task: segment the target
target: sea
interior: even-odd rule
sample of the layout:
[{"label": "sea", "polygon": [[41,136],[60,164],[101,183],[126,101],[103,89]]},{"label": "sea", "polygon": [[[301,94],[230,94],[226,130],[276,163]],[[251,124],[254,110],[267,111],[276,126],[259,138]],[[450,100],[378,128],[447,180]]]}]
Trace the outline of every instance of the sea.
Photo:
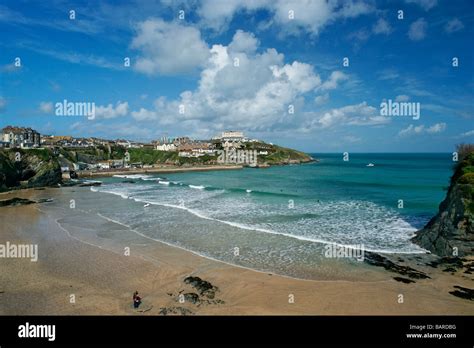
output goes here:
[{"label": "sea", "polygon": [[[95,233],[101,240],[120,238],[128,233],[144,236],[149,240],[163,242],[212,259],[260,271],[307,279],[320,279],[323,273],[330,279],[337,278],[335,265],[348,260],[328,260],[327,245],[345,247],[356,246],[366,251],[389,254],[409,255],[427,252],[410,240],[437,212],[438,206],[445,196],[454,163],[450,153],[351,153],[347,162],[341,154],[325,154],[313,153],[317,162],[298,165],[276,166],[264,169],[247,168],[236,170],[157,174],[131,174],[99,179],[102,185],[74,190],[74,206],[95,216],[95,222],[82,220],[69,212],[59,220],[60,225],[80,239],[82,234]],[[120,225],[121,233],[101,230],[100,219]],[[61,204],[68,205],[69,199]]]}]

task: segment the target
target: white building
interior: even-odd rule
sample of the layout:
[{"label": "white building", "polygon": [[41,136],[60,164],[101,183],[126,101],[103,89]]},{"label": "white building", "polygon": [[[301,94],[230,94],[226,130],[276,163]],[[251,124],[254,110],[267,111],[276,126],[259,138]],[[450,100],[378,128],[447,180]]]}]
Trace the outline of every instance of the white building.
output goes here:
[{"label": "white building", "polygon": [[98,168],[103,169],[110,169],[110,163],[107,161],[102,161],[97,163]]},{"label": "white building", "polygon": [[161,144],[156,146],[156,150],[163,151],[175,151],[177,150],[177,146],[173,143],[169,143],[167,144]]},{"label": "white building", "polygon": [[232,142],[241,141],[245,141],[246,139],[244,136],[243,132],[239,131],[225,131],[221,133],[220,139],[222,142],[229,141],[234,141]]}]

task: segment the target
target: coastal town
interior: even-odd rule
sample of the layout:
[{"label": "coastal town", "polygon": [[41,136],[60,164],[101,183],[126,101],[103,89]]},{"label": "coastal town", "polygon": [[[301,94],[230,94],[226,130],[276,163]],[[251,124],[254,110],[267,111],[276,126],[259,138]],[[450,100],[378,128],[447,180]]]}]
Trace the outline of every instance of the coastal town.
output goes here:
[{"label": "coastal town", "polygon": [[256,139],[250,138],[240,131],[224,131],[210,139],[198,140],[185,136],[169,137],[165,136],[150,142],[141,142],[124,139],[111,140],[94,137],[76,137],[69,135],[59,135],[41,134],[36,130],[29,127],[7,126],[0,130],[0,148],[5,153],[44,153],[48,160],[52,159],[59,164],[63,179],[108,175],[120,172],[134,173],[168,171],[228,169],[236,169],[244,167],[254,167],[265,168],[272,165],[305,163],[313,160],[310,156],[295,150],[288,149]]}]

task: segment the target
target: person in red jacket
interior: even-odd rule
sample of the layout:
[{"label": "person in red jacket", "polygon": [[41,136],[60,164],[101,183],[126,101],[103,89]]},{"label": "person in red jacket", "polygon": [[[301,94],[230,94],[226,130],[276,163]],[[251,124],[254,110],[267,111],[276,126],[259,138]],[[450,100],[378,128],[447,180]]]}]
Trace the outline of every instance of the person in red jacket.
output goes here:
[{"label": "person in red jacket", "polygon": [[133,302],[134,308],[138,308],[140,306],[141,302],[141,298],[138,294],[138,291],[135,291],[133,295]]}]

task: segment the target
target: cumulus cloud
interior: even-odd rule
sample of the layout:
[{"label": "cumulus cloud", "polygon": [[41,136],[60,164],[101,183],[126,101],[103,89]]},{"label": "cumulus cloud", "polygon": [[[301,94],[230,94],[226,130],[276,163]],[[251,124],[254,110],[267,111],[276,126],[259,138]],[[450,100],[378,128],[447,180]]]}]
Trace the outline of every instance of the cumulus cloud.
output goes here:
[{"label": "cumulus cloud", "polygon": [[426,34],[427,27],[428,25],[424,18],[420,18],[411,24],[408,33],[410,40],[415,41],[419,41],[425,38]]},{"label": "cumulus cloud", "polygon": [[412,3],[417,5],[424,9],[426,11],[427,11],[436,6],[438,1],[436,0],[405,0],[406,3]]},{"label": "cumulus cloud", "polygon": [[[290,122],[296,115],[288,111],[291,104],[296,111],[301,110],[304,95],[315,90],[322,85],[321,79],[312,66],[301,62],[284,63],[284,55],[271,48],[259,53],[257,49],[258,42],[251,33],[238,31],[228,46],[217,44],[210,49],[208,61],[201,73],[196,90],[182,92],[178,98],[170,100],[164,97],[157,99],[151,109],[143,108],[130,113],[137,120],[156,120],[165,125],[178,123],[196,128],[197,126],[208,129],[235,128],[253,130],[266,129]],[[340,74],[334,74],[329,80],[330,87],[342,78]],[[235,65],[235,58],[239,58],[239,65]]]},{"label": "cumulus cloud", "polygon": [[111,104],[106,105],[108,106],[96,106],[95,109],[95,118],[99,118],[108,119],[124,116],[128,114],[129,107],[128,102],[123,102],[118,101],[115,106],[115,107]]},{"label": "cumulus cloud", "polygon": [[427,127],[424,125],[415,126],[411,124],[406,128],[401,130],[398,134],[399,136],[403,137],[415,135],[420,135],[426,133],[430,134],[434,134],[443,132],[446,128],[446,123],[437,123],[429,127]]},{"label": "cumulus cloud", "polygon": [[251,53],[255,52],[259,44],[259,40],[255,37],[253,33],[245,32],[242,30],[237,30],[233,37],[232,41],[228,48],[230,52],[238,52]]},{"label": "cumulus cloud", "polygon": [[451,33],[456,32],[463,29],[464,27],[463,23],[457,18],[454,18],[449,21],[446,24],[444,28],[447,33]]},{"label": "cumulus cloud", "polygon": [[40,102],[39,107],[39,111],[45,113],[52,113],[53,111],[53,103],[51,102]]},{"label": "cumulus cloud", "polygon": [[136,36],[132,39],[131,47],[139,51],[140,54],[136,61],[134,68],[138,71],[149,75],[164,74],[173,74],[188,73],[205,64],[209,55],[209,49],[207,44],[201,37],[200,31],[195,28],[179,24],[175,22],[166,22],[160,19],[150,19],[143,22],[139,23],[136,29]]},{"label": "cumulus cloud", "polygon": [[375,34],[383,34],[387,35],[391,33],[392,31],[392,29],[390,25],[385,19],[381,18],[379,18],[372,28],[372,32]]}]

